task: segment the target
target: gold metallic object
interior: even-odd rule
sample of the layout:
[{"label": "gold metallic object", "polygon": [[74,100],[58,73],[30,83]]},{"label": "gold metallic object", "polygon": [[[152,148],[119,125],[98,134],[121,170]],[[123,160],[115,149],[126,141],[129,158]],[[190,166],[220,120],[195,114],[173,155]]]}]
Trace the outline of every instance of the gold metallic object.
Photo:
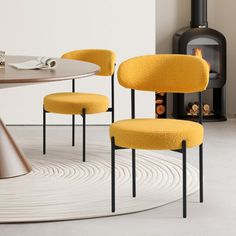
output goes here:
[{"label": "gold metallic object", "polygon": [[29,173],[32,169],[31,166],[25,157],[23,153],[16,144],[5,125],[1,119],[0,120],[0,179],[14,177],[22,175]]}]

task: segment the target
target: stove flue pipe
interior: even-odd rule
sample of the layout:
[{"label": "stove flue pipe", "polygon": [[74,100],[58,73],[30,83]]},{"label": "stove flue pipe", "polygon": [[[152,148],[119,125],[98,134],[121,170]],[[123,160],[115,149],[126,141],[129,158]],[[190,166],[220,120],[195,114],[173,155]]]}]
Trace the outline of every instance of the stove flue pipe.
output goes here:
[{"label": "stove flue pipe", "polygon": [[191,28],[206,28],[208,27],[207,16],[207,0],[191,0]]}]

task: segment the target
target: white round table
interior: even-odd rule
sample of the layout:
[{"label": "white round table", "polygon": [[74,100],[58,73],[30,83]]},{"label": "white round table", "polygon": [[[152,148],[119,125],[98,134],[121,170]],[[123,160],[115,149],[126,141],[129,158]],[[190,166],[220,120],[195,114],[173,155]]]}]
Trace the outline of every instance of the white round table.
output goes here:
[{"label": "white round table", "polygon": [[[36,57],[20,56],[6,56],[6,63],[5,67],[0,67],[0,89],[19,86],[49,82],[69,80],[82,78],[94,75],[101,70],[98,65],[86,62],[74,60],[60,59],[55,59],[58,66],[54,69],[34,70],[22,70],[16,69],[8,65],[8,63],[13,63],[24,62],[28,60],[34,59]],[[31,170],[31,166],[27,159],[16,143],[1,119],[0,120],[0,178],[7,178],[19,176],[29,173]]]}]

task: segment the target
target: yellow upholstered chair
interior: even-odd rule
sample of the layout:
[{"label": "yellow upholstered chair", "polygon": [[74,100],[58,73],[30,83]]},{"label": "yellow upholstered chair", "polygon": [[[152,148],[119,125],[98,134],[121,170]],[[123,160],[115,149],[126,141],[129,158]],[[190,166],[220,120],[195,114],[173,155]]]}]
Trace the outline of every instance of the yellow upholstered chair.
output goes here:
[{"label": "yellow upholstered chair", "polygon": [[200,202],[203,202],[203,138],[202,113],[200,108],[199,123],[191,121],[170,119],[135,119],[135,90],[140,90],[158,92],[185,93],[190,93],[199,92],[199,104],[201,108],[202,101],[201,92],[206,89],[209,79],[209,66],[203,59],[188,55],[150,55],[133,58],[126,61],[121,64],[118,71],[118,78],[119,82],[123,87],[131,89],[132,119],[117,121],[110,126],[110,135],[112,147],[111,162],[111,175],[112,187],[111,191],[112,199],[112,212],[115,212],[115,150],[125,148],[132,149],[132,177],[133,197],[136,197],[135,149],[160,150],[172,150],[182,153],[183,163],[183,218],[187,216],[187,194],[186,155],[186,148],[191,148],[199,145],[200,197]]},{"label": "yellow upholstered chair", "polygon": [[43,114],[43,154],[46,154],[46,113],[54,113],[72,115],[72,146],[76,145],[75,144],[75,115],[81,115],[83,119],[83,161],[87,160],[85,156],[86,152],[86,143],[85,139],[86,131],[86,115],[104,112],[111,112],[111,122],[114,122],[114,77],[115,63],[116,57],[114,52],[109,50],[95,49],[87,49],[83,50],[78,50],[66,53],[61,57],[65,59],[70,59],[84,61],[96,64],[100,66],[100,72],[96,74],[99,76],[111,76],[111,106],[109,109],[109,100],[105,95],[95,94],[75,92],[75,79],[72,80],[72,92],[57,93],[51,94],[44,97]]}]

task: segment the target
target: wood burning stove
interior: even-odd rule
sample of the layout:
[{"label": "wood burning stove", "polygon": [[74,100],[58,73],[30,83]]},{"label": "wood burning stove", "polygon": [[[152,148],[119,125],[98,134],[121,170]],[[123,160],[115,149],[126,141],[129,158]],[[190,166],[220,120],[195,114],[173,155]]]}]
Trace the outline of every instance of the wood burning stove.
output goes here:
[{"label": "wood burning stove", "polygon": [[[192,0],[191,5],[191,20],[190,27],[184,28],[176,32],[173,38],[173,53],[178,54],[189,54],[197,56],[201,56],[208,62],[210,69],[210,81],[207,90],[212,92],[208,93],[208,97],[211,96],[211,112],[204,116],[204,120],[215,121],[226,121],[226,92],[225,88],[226,78],[226,40],[223,34],[213,29],[208,28],[207,15],[207,0]],[[192,98],[188,95],[182,94],[173,94],[173,115],[175,118],[188,119],[194,119],[195,117],[186,109],[189,105],[189,103],[194,103],[194,95]],[[196,112],[194,116],[197,116]]]}]

